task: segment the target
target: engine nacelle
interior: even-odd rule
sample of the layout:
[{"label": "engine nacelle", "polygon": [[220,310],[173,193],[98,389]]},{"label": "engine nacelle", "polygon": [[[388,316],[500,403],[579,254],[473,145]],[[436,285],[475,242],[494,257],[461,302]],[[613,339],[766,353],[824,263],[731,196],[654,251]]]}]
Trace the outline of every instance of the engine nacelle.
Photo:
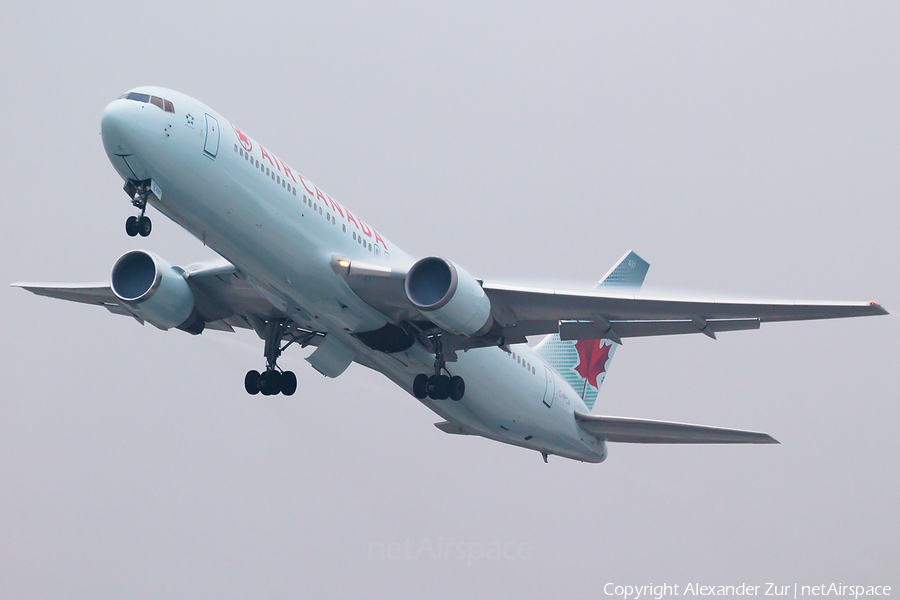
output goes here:
[{"label": "engine nacelle", "polygon": [[463,269],[450,261],[437,257],[427,257],[416,262],[408,272],[405,282],[406,295],[410,302],[432,322],[449,332],[465,336],[475,336],[487,333],[493,324],[491,313],[491,303],[478,281]]},{"label": "engine nacelle", "polygon": [[125,254],[116,261],[111,273],[111,288],[116,297],[132,311],[144,320],[161,329],[178,328],[193,334],[198,334],[204,329],[204,322],[197,313],[193,294],[181,271],[174,268],[163,259],[151,253],[141,250],[134,250]]}]

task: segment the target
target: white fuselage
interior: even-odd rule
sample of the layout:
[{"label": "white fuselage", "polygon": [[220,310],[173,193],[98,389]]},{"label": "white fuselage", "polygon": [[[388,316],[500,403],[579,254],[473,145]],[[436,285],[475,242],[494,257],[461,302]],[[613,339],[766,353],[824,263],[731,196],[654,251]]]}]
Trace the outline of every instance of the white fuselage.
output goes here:
[{"label": "white fuselage", "polygon": [[[213,110],[190,97],[170,90],[146,87],[134,91],[157,95],[174,103],[174,114],[152,104],[125,99],[114,100],[105,110],[102,125],[103,144],[113,165],[124,180],[154,180],[161,197],[151,196],[150,203],[238,268],[267,299],[300,326],[335,336],[356,352],[357,361],[382,373],[411,394],[414,375],[433,372],[434,356],[417,342],[407,351],[389,354],[372,350],[350,334],[378,329],[388,322],[387,317],[361,300],[331,267],[333,254],[406,271],[415,261],[390,241]],[[464,377],[467,391],[461,401],[424,399],[420,402],[464,431],[511,444],[583,461],[600,462],[606,457],[605,445],[579,428],[572,412],[589,412],[578,394],[525,344],[513,345],[511,353],[495,346],[459,352],[457,361],[447,365],[452,373]]]}]

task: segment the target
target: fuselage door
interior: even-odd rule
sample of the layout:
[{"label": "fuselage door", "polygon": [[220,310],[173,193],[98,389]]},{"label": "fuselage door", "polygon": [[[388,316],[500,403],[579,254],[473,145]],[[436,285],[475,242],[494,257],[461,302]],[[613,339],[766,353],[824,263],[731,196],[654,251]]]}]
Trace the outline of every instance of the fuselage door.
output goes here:
[{"label": "fuselage door", "polygon": [[220,134],[219,129],[219,125],[217,119],[210,114],[206,114],[206,139],[204,149],[204,153],[212,158],[216,157],[219,145]]},{"label": "fuselage door", "polygon": [[552,405],[555,394],[555,379],[549,367],[544,366],[545,378],[545,389],[543,398],[543,402],[548,408]]}]

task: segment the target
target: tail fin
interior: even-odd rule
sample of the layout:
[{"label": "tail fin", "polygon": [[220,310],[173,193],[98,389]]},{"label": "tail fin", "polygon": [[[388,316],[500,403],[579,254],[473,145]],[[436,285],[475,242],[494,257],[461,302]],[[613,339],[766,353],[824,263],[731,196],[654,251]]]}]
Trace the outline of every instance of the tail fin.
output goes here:
[{"label": "tail fin", "polygon": [[[609,364],[618,345],[610,340],[595,340],[561,341],[558,334],[550,334],[534,348],[538,355],[553,368],[580,394],[588,409],[592,410],[600,387],[604,381]],[[639,290],[649,268],[649,264],[633,252],[628,252],[595,286],[594,290]]]}]

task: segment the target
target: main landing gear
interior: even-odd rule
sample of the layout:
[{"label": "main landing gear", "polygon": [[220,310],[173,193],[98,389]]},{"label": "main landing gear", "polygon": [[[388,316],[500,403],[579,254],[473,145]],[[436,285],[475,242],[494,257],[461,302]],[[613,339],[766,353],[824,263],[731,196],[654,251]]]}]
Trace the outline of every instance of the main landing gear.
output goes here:
[{"label": "main landing gear", "polygon": [[421,399],[427,397],[433,400],[444,400],[449,398],[455,401],[461,400],[465,393],[465,383],[462,377],[442,373],[447,371],[443,353],[440,333],[431,339],[435,349],[434,375],[430,376],[421,373],[415,377],[413,383],[413,392],[416,398]]},{"label": "main landing gear", "polygon": [[139,187],[135,187],[135,191],[132,200],[132,204],[141,211],[139,216],[130,216],[126,221],[125,228],[128,235],[133,237],[139,234],[143,237],[147,237],[151,233],[152,225],[150,218],[145,215],[148,194],[151,193],[147,187],[143,185]]},{"label": "main landing gear", "polygon": [[287,323],[284,319],[270,321],[266,324],[265,333],[265,355],[267,363],[266,370],[262,373],[255,370],[248,371],[244,379],[245,389],[249,394],[254,395],[260,393],[267,396],[281,393],[287,396],[293,395],[297,388],[297,377],[292,371],[282,371],[277,365],[277,360],[281,354],[294,340],[282,347],[281,342]]}]

